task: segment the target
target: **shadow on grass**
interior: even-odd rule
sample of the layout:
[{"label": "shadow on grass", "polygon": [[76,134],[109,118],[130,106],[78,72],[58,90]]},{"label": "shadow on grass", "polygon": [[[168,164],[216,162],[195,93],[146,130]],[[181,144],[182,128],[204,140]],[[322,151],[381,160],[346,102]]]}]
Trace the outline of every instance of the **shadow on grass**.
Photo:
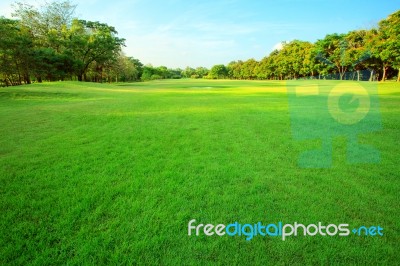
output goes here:
[{"label": "shadow on grass", "polygon": [[4,92],[0,92],[0,98],[5,99],[12,99],[16,100],[21,99],[61,99],[59,98],[66,99],[77,98],[78,94],[74,93],[70,93],[50,92],[41,92],[23,91],[15,92],[8,91]]}]

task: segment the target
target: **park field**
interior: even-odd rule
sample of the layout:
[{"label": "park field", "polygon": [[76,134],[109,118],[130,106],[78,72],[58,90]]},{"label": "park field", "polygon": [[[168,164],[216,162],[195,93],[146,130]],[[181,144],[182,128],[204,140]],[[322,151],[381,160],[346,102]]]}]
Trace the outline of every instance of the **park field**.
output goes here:
[{"label": "park field", "polygon": [[[400,145],[400,83],[378,83],[382,130],[360,135],[362,141],[381,151],[380,163],[349,164],[346,160],[346,137],[338,136],[333,139],[332,167],[328,168],[299,168],[298,155],[310,145],[318,145],[318,140],[295,141],[292,136],[287,83],[275,81],[168,80],[125,84],[102,84],[71,82],[46,83],[0,89],[0,265],[8,265],[118,265],[146,264],[177,265],[230,265],[379,264],[394,265],[400,262]],[[188,222],[196,218],[196,224],[265,223],[339,224],[348,223],[351,229],[362,226],[379,226],[383,228],[383,236],[350,235],[346,237],[334,236],[291,236],[283,241],[281,237],[257,236],[248,241],[245,236],[188,236]],[[325,86],[334,86],[339,81],[324,81]]]}]

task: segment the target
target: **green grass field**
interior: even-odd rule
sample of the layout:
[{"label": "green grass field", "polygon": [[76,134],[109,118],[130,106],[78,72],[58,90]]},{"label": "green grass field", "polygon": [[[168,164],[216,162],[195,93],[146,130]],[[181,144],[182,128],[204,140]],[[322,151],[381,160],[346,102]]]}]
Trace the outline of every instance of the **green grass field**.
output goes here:
[{"label": "green grass field", "polygon": [[[333,167],[326,169],[300,169],[297,164],[298,155],[306,146],[314,145],[312,141],[293,141],[285,82],[180,80],[114,85],[71,82],[48,83],[0,89],[0,264],[22,265],[149,264],[175,265],[180,264],[269,265],[282,264],[397,264],[400,260],[400,166],[400,83],[378,84],[383,129],[379,132],[364,134],[363,141],[381,150],[382,163],[353,165],[345,163],[346,139],[338,136],[333,143]],[[238,221],[242,223],[273,222],[295,223],[348,223],[352,226],[383,226],[383,237],[361,236],[306,236],[290,237],[285,241],[278,237],[255,237],[249,242],[242,236],[187,236],[188,221],[196,219],[198,223],[226,224]],[[326,81],[328,87],[335,81]]]}]

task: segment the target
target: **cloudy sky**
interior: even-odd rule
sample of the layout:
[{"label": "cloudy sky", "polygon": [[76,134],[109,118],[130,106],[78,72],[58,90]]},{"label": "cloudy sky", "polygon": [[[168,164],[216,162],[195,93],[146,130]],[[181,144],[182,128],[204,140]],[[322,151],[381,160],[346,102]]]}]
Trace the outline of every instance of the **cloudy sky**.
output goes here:
[{"label": "cloudy sky", "polygon": [[[201,66],[210,67],[215,64],[226,64],[234,60],[245,60],[251,58],[259,60],[270,53],[282,41],[288,41],[296,39],[312,41],[322,38],[328,33],[344,33],[354,29],[370,28],[376,25],[378,21],[399,9],[399,1],[395,0],[350,0],[338,0],[334,1],[318,0],[204,0],[200,1],[178,0],[92,0],[80,1],[74,0],[73,3],[77,4],[76,15],[83,19],[104,22],[115,27],[119,31],[119,36],[126,39],[125,54],[139,59],[145,64],[150,63],[155,66],[163,65],[174,68],[190,66],[194,67]],[[0,15],[10,17],[13,0],[2,0],[0,4]],[[37,6],[40,1],[28,1],[23,1]]]}]

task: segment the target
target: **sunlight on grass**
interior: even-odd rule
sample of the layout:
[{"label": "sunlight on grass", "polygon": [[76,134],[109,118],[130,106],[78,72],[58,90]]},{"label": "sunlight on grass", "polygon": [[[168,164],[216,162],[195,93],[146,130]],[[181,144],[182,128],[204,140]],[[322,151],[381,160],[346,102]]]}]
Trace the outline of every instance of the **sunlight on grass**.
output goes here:
[{"label": "sunlight on grass", "polygon": [[[229,264],[267,264],[274,260],[280,264],[292,264],[296,261],[306,264],[396,264],[400,259],[396,248],[400,240],[398,213],[398,205],[400,186],[398,166],[400,119],[400,89],[397,83],[379,84],[380,100],[383,127],[382,131],[361,135],[361,140],[379,149],[383,156],[380,164],[348,165],[346,159],[346,139],[339,136],[333,140],[333,166],[328,169],[300,169],[297,164],[298,155],[304,149],[320,145],[320,140],[294,141],[291,132],[287,90],[284,82],[184,80],[113,85],[71,82],[48,83],[0,89],[0,195],[0,264],[92,264],[199,264],[214,264],[223,261]],[[197,219],[198,223],[265,222],[341,223],[346,222],[355,226],[380,224],[386,230],[383,238],[296,237],[284,242],[276,238],[257,237],[248,242],[242,237],[188,237],[187,224],[190,219]],[[335,261],[325,260],[334,254]],[[329,86],[338,82],[328,81]]]}]

